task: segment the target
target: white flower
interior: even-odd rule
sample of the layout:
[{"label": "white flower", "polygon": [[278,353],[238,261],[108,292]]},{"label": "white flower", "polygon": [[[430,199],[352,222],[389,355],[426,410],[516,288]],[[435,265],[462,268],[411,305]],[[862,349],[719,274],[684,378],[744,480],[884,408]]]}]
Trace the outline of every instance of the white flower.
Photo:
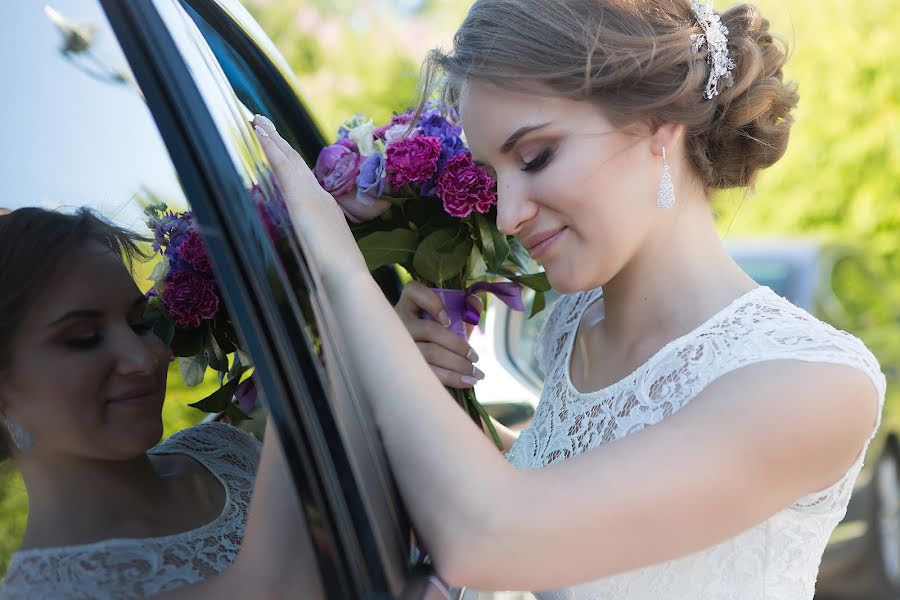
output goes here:
[{"label": "white flower", "polygon": [[[388,146],[395,142],[407,137],[406,133],[410,126],[406,124],[397,124],[385,131],[385,144]],[[415,137],[415,129],[413,132],[409,137]]]},{"label": "white flower", "polygon": [[376,152],[373,134],[375,127],[371,119],[370,119],[350,129],[348,137],[356,143],[359,149],[360,154],[364,156],[368,156]]}]

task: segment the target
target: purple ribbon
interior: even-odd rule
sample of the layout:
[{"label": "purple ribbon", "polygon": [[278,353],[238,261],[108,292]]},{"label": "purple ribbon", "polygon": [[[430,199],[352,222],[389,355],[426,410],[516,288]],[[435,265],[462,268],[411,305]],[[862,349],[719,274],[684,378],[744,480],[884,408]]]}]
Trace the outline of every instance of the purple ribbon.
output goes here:
[{"label": "purple ribbon", "polygon": [[[467,339],[465,324],[478,325],[480,322],[480,312],[473,307],[467,300],[468,296],[482,291],[491,293],[513,310],[521,311],[525,310],[520,283],[512,282],[500,282],[496,283],[478,282],[463,290],[436,288],[431,288],[442,300],[451,320],[450,330],[462,338]],[[423,318],[432,318],[428,314],[423,314]]]}]

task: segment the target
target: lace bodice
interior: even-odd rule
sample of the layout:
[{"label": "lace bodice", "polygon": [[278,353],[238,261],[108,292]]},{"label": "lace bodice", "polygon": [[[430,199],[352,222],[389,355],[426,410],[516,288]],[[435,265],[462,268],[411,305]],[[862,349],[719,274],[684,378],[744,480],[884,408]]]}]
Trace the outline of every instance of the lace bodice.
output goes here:
[{"label": "lace bodice", "polygon": [[223,510],[216,519],[194,530],[162,537],[138,539],[113,539],[91,544],[55,548],[22,550],[13,555],[0,595],[0,600],[20,600],[42,598],[73,600],[130,599],[143,598],[205,579],[224,570],[236,557],[242,540],[260,452],[260,444],[254,437],[232,426],[214,422],[202,424],[180,431],[148,452],[159,454],[175,453],[189,455],[207,468],[224,486],[226,494]]},{"label": "lace bodice", "polygon": [[[672,341],[631,374],[606,389],[581,394],[570,381],[569,368],[573,340],[583,313],[593,302],[602,301],[600,290],[561,297],[545,324],[538,341],[538,362],[547,375],[542,395],[530,427],[522,432],[506,457],[518,468],[539,468],[637,432],[674,414],[716,379],[739,368],[764,361],[783,359],[850,365],[868,374],[878,392],[880,416],[886,383],[875,358],[858,339],[812,317],[765,287],[758,288],[739,298],[689,334]],[[864,451],[841,479],[825,490],[807,495],[759,525],[717,545],[688,556],[570,588],[536,594],[543,600],[812,600],[819,563],[829,537],[845,513],[853,486],[862,466]]]}]

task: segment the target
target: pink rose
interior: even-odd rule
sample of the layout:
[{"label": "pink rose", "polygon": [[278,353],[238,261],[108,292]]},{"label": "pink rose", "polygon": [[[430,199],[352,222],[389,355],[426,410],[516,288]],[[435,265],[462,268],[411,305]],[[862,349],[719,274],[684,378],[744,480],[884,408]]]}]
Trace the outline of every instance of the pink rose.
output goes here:
[{"label": "pink rose", "polygon": [[442,199],[445,211],[452,216],[462,218],[469,216],[473,211],[484,214],[498,201],[494,190],[495,182],[486,172],[475,164],[470,153],[466,151],[455,156],[447,163],[437,181],[437,195]]},{"label": "pink rose", "polygon": [[318,158],[313,171],[320,185],[335,197],[352,192],[355,188],[355,180],[359,173],[359,168],[363,158],[357,153],[342,143],[337,143],[323,149]]},{"label": "pink rose", "polygon": [[442,150],[442,144],[440,138],[429,136],[417,136],[400,140],[388,146],[386,152],[386,162],[387,183],[395,187],[400,187],[408,183],[422,183],[427,181],[434,175]]}]

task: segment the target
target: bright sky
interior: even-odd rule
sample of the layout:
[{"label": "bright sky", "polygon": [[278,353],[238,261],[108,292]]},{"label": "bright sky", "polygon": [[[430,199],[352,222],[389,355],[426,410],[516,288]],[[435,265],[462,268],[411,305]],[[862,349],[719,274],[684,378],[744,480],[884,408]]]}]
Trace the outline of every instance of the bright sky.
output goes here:
[{"label": "bright sky", "polygon": [[[61,36],[45,14],[40,0],[17,1],[0,4],[0,72],[3,78],[0,127],[6,136],[0,152],[0,207],[14,208],[31,205],[50,207],[90,205],[125,225],[139,228],[142,216],[133,196],[145,186],[178,204],[185,205],[172,167],[144,101],[130,87],[98,81],[77,68],[60,54]],[[116,68],[122,68],[126,62],[112,36],[99,5],[93,0],[50,0],[50,5],[76,22],[90,22],[97,25],[95,43],[97,55]]]}]

